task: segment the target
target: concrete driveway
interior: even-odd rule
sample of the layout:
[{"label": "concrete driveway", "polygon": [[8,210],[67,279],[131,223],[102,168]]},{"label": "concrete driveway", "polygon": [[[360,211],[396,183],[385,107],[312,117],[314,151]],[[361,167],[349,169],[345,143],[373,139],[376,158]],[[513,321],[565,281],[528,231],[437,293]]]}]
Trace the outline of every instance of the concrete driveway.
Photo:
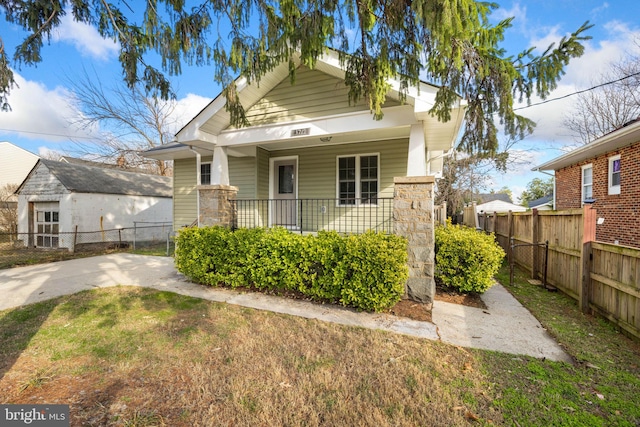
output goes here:
[{"label": "concrete driveway", "polygon": [[347,325],[378,329],[446,342],[450,344],[570,362],[570,358],[531,314],[500,285],[495,285],[483,295],[487,310],[436,301],[433,310],[433,323],[416,321],[384,314],[358,312],[344,307],[319,304],[270,296],[259,293],[244,293],[194,284],[176,271],[172,258],[124,254],[120,253],[10,269],[0,270],[0,311],[89,289],[121,285],[142,286],[215,301]]}]

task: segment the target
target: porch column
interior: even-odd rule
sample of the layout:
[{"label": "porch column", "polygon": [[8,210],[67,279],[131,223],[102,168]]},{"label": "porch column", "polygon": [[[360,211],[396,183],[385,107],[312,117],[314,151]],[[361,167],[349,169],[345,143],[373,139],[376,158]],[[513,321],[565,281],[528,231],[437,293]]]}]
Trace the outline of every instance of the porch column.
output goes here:
[{"label": "porch column", "polygon": [[198,187],[199,202],[198,223],[199,226],[212,226],[217,225],[229,228],[234,228],[236,216],[236,211],[234,202],[238,191],[237,187],[226,185],[202,185]]},{"label": "porch column", "polygon": [[409,277],[405,286],[405,298],[432,305],[435,295],[435,283],[434,276],[435,254],[433,191],[435,180],[433,176],[394,177],[394,233],[404,237],[408,240],[408,257]]},{"label": "porch column", "polygon": [[211,185],[216,184],[229,186],[229,171],[228,164],[227,147],[222,147],[216,146],[213,151],[213,159],[211,169]]},{"label": "porch column", "polygon": [[407,176],[427,176],[427,170],[426,151],[424,130],[421,122],[418,124],[411,125],[410,132],[409,146],[407,164]]}]

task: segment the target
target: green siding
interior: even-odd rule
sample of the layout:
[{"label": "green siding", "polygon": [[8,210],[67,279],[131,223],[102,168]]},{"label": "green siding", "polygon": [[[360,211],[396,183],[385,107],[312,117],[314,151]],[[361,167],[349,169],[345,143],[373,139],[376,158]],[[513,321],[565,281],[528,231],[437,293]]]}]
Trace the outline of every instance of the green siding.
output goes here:
[{"label": "green siding", "polygon": [[261,148],[257,148],[257,167],[258,171],[257,182],[257,198],[265,199],[269,197],[269,160],[270,156],[269,152]]},{"label": "green siding", "polygon": [[256,198],[256,183],[257,179],[256,174],[256,157],[228,157],[229,169],[229,177],[230,185],[238,187],[238,193],[237,197],[240,199],[251,199]]},{"label": "green siding", "polygon": [[195,173],[196,167],[196,158],[191,159],[176,159],[174,162],[174,167],[173,186],[174,190],[173,203],[174,231],[186,225],[191,225],[197,218],[197,197],[195,189],[196,185],[196,177]]},{"label": "green siding", "polygon": [[336,198],[336,170],[337,156],[380,153],[380,197],[393,197],[393,177],[406,176],[406,171],[408,151],[408,139],[393,140],[340,145],[332,145],[300,149],[274,151],[270,153],[270,158],[299,155],[298,172],[298,198]]},{"label": "green siding", "polygon": [[[307,119],[359,111],[366,111],[370,108],[365,100],[360,100],[357,104],[349,103],[348,96],[348,89],[343,80],[316,70],[311,70],[303,66],[298,68],[294,85],[288,77],[268,93],[259,101],[246,111],[247,118],[252,125],[260,125]],[[400,105],[397,101],[388,98],[385,107]]]}]

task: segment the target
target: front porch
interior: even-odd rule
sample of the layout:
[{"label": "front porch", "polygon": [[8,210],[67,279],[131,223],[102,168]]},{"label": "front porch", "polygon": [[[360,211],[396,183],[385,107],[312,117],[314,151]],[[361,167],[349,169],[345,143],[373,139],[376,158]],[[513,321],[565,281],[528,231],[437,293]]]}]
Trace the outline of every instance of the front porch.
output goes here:
[{"label": "front porch", "polygon": [[370,230],[391,234],[394,232],[393,209],[393,198],[377,198],[371,203],[364,203],[357,205],[355,200],[333,199],[294,199],[290,200],[276,199],[241,199],[231,200],[234,216],[233,228],[248,228],[280,226],[295,232],[305,233],[331,230],[344,234],[358,234]]}]

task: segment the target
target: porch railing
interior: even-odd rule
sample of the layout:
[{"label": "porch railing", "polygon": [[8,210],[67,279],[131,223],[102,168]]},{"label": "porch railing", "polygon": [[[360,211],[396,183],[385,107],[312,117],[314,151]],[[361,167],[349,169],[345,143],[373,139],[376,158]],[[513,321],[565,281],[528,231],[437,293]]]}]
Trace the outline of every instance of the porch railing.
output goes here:
[{"label": "porch railing", "polygon": [[370,200],[374,203],[365,203],[360,200],[350,199],[243,199],[233,200],[235,215],[234,228],[247,228],[281,226],[298,232],[316,232],[322,230],[332,230],[342,233],[362,233],[368,230],[393,233],[393,198],[379,198]]}]

